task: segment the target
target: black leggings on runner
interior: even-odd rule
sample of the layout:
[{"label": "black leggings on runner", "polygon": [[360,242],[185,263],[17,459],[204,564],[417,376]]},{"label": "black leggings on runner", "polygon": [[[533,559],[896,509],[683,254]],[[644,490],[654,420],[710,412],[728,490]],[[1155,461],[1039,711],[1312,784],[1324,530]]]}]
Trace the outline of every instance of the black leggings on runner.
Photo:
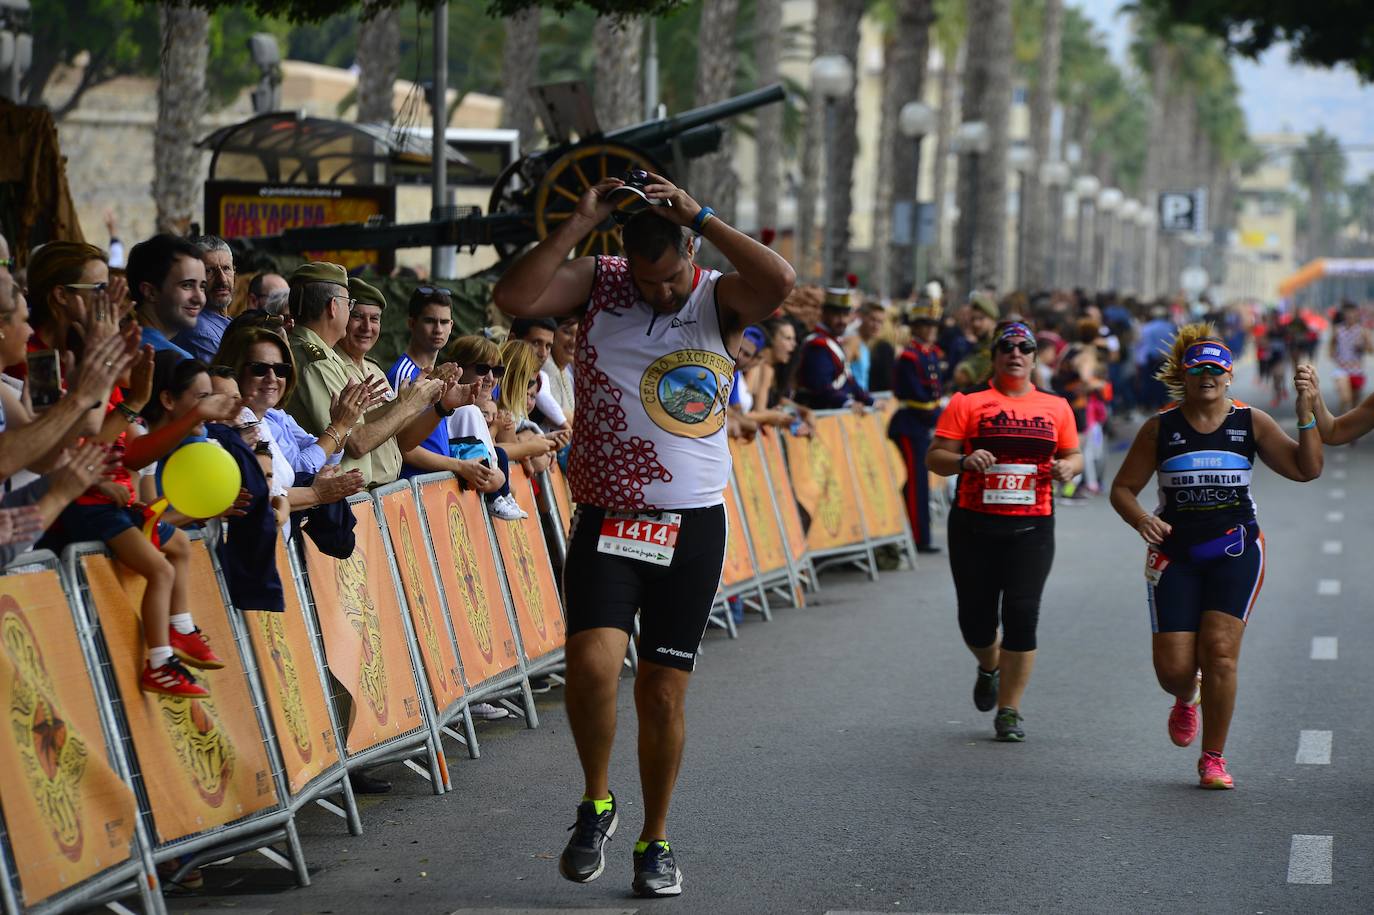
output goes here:
[{"label": "black leggings on runner", "polygon": [[949,512],[948,545],[950,564],[957,596],[959,625],[966,644],[974,648],[984,648],[996,643],[999,620],[1003,631],[1002,648],[1012,651],[1032,651],[1037,647],[1036,635],[1042,592],[1054,559],[1054,516],[1024,517],[993,515],[955,507]]}]

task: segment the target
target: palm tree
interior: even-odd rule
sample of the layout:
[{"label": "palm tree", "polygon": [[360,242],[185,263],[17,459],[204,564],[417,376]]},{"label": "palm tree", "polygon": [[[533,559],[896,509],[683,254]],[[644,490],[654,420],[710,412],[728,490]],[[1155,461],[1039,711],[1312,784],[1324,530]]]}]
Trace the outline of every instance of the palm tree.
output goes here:
[{"label": "palm tree", "polygon": [[[933,0],[893,0],[893,21],[885,56],[881,143],[879,175],[891,176],[890,182],[880,182],[880,189],[886,184],[887,194],[881,191],[875,213],[874,237],[876,260],[884,269],[879,272],[880,292],[885,296],[902,291],[914,278],[914,243],[899,246],[890,240],[894,203],[905,201],[915,204],[918,197],[919,177],[918,147],[912,139],[903,135],[897,124],[901,109],[908,102],[923,101],[930,44],[930,28],[935,19]],[[886,242],[884,251],[877,249],[880,239]]]},{"label": "palm tree", "polygon": [[535,107],[529,93],[538,78],[540,23],[541,15],[539,6],[532,6],[505,19],[505,40],[502,57],[502,88],[503,92],[502,127],[519,130],[522,148],[529,148],[532,144],[536,123]]},{"label": "palm tree", "polygon": [[[778,195],[780,187],[780,163],[783,146],[783,105],[769,105],[759,110],[756,115],[755,145],[759,153],[756,157],[756,222],[760,229],[778,227]],[[757,0],[755,7],[755,39],[754,44],[757,85],[765,86],[778,81],[782,42],[782,0]]]},{"label": "palm tree", "polygon": [[1306,136],[1304,146],[1294,153],[1295,179],[1307,191],[1306,248],[1306,259],[1334,255],[1334,236],[1340,225],[1339,193],[1343,190],[1347,161],[1338,139],[1322,128]]},{"label": "palm tree", "polygon": [[398,9],[393,6],[381,7],[369,2],[363,7],[358,35],[356,61],[359,71],[357,91],[357,119],[360,123],[391,124],[394,114],[393,106],[394,88],[400,65],[400,18]]},{"label": "palm tree", "polygon": [[966,8],[963,0],[936,0],[935,37],[941,60],[938,85],[939,104],[933,176],[934,219],[937,232],[936,246],[931,259],[932,273],[943,272],[950,261],[950,252],[946,243],[947,201],[949,186],[949,168],[952,136],[962,102],[960,95],[962,63],[966,32]]},{"label": "palm tree", "polygon": [[[831,275],[822,279],[838,286],[849,270],[850,220],[852,212],[852,181],[857,142],[857,109],[852,87],[847,97],[834,100],[833,136],[827,146],[825,197],[825,223],[823,235],[823,261],[831,264]],[[847,58],[858,75],[859,26],[864,12],[864,0],[830,0],[834,7],[827,32],[818,34],[818,54],[838,54]]]},{"label": "palm tree", "polygon": [[206,78],[209,32],[209,14],[203,10],[178,0],[161,4],[159,20],[163,48],[158,91],[158,110],[154,141],[154,177],[152,190],[156,206],[156,223],[159,231],[185,233],[194,217],[194,208],[199,198],[202,156],[194,144],[198,138],[200,119],[207,103]]},{"label": "palm tree", "polygon": [[645,20],[641,17],[614,17],[602,16],[597,19],[592,43],[596,50],[594,100],[597,118],[602,130],[609,130],[640,121],[644,113],[642,70],[642,54]]},{"label": "palm tree", "polygon": [[969,31],[964,90],[963,122],[982,121],[988,128],[988,150],[980,156],[962,155],[959,173],[961,209],[956,235],[956,274],[965,295],[972,290],[968,286],[990,285],[1002,289],[1005,254],[1007,165],[1013,47],[1011,0],[968,0],[968,19],[980,26]]},{"label": "palm tree", "polygon": [[1050,279],[1047,273],[1048,256],[1052,246],[1058,244],[1059,239],[1050,239],[1050,196],[1046,185],[1041,178],[1040,168],[1051,159],[1050,143],[1052,122],[1060,68],[1063,19],[1063,0],[1045,0],[1036,78],[1030,104],[1030,144],[1036,160],[1035,171],[1025,185],[1025,198],[1021,201],[1023,224],[1022,242],[1026,249],[1020,253],[1025,288],[1031,290],[1044,288]]},{"label": "palm tree", "polygon": [[[735,32],[740,0],[703,0],[697,38],[696,106],[704,106],[728,97],[733,93],[738,57],[735,46]],[[734,144],[732,132],[728,124],[722,124],[724,132],[720,151],[692,163],[688,185],[696,199],[709,202],[726,222],[733,223],[738,180],[732,166]]]}]

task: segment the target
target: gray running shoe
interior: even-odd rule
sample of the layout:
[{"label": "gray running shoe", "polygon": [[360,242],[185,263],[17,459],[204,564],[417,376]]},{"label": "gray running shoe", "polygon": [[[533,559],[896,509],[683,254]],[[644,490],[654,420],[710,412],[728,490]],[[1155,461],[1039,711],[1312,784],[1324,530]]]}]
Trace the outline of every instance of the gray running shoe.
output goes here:
[{"label": "gray running shoe", "polygon": [[598,815],[593,801],[582,801],[577,808],[577,820],[569,829],[573,833],[560,859],[559,872],[569,880],[582,883],[589,882],[600,876],[605,869],[605,846],[614,833],[618,824],[618,811],[612,794],[612,809]]},{"label": "gray running shoe", "polygon": [[996,703],[1000,679],[1000,670],[984,671],[979,665],[973,694],[973,698],[976,708],[980,711],[984,712],[992,710]]},{"label": "gray running shoe", "polygon": [[639,897],[675,896],[682,894],[683,874],[677,867],[671,848],[666,841],[657,840],[650,843],[644,852],[637,852],[633,854],[635,872],[632,887],[634,894]]},{"label": "gray running shoe", "polygon": [[1021,726],[1023,719],[1016,708],[1008,707],[1003,707],[998,710],[994,723],[997,740],[1005,742],[1023,742],[1026,734]]}]

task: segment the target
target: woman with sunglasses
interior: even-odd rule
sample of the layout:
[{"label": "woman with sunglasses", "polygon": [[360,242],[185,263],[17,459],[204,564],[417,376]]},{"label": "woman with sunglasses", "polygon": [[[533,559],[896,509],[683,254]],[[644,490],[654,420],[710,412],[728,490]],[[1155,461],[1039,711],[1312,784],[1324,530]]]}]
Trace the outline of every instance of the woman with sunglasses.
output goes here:
[{"label": "woman with sunglasses", "polygon": [[[1158,682],[1175,700],[1167,721],[1168,735],[1176,746],[1188,747],[1199,734],[1198,702],[1202,702],[1202,753],[1197,765],[1201,788],[1222,789],[1235,787],[1222,756],[1235,703],[1237,662],[1243,634],[1263,581],[1266,551],[1249,485],[1256,456],[1282,476],[1305,483],[1320,475],[1323,461],[1312,388],[1300,385],[1298,396],[1299,441],[1292,440],[1267,413],[1230,398],[1233,357],[1210,323],[1181,327],[1157,376],[1177,401],[1143,424],[1111,487],[1111,503],[1117,512],[1147,543],[1145,570],[1153,636],[1153,661]],[[1158,476],[1160,506],[1151,513],[1136,498],[1152,476]]]},{"label": "woman with sunglasses", "polygon": [[1041,595],[1054,558],[1053,482],[1068,482],[1083,469],[1073,412],[1063,398],[1036,389],[1031,380],[1038,346],[1031,328],[1018,320],[998,323],[993,333],[991,381],[984,390],[956,394],[940,417],[927,456],[927,468],[943,477],[959,473],[956,502],[949,515],[947,540],[963,639],[979,663],[973,699],[980,712],[998,708],[994,723],[996,740],[1023,742],[1021,700],[1034,664]]},{"label": "woman with sunglasses", "polygon": [[[267,442],[271,450],[273,492],[285,492],[292,512],[337,501],[361,490],[365,482],[359,470],[344,473],[325,468],[338,463],[343,441],[347,439],[354,426],[378,398],[364,381],[353,380],[340,391],[330,409],[330,423],[319,437],[308,434],[279,404],[287,401],[295,385],[295,369],[291,350],[282,337],[265,327],[243,327],[226,335],[216,356],[215,364],[232,369],[246,410],[252,414],[240,417],[240,427],[257,422],[258,439]],[[293,486],[298,473],[315,477],[310,486]]]},{"label": "woman with sunglasses", "polygon": [[[27,268],[29,320],[34,332],[28,341],[28,353],[51,350],[80,359],[88,332],[96,323],[98,314],[106,310],[121,315],[127,286],[122,277],[111,278],[105,253],[95,246],[79,242],[53,241],[35,249]],[[27,367],[23,360],[5,367],[5,373],[20,379],[27,378]]]}]

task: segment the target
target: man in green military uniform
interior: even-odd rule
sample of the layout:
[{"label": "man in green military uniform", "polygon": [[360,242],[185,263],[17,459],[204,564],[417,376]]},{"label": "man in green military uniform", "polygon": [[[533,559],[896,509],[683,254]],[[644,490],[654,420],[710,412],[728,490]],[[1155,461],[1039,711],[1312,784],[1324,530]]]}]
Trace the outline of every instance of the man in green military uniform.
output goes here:
[{"label": "man in green military uniform", "polygon": [[[288,338],[300,377],[287,410],[306,431],[317,436],[336,433],[343,436],[344,470],[359,469],[369,487],[393,481],[399,476],[401,452],[415,446],[427,436],[440,416],[432,409],[449,387],[442,379],[425,378],[364,415],[352,430],[326,430],[335,396],[351,381],[371,376],[334,348],[346,335],[354,301],[344,267],[316,261],[299,267],[289,278],[291,289],[289,303],[295,324]],[[383,374],[375,391],[389,390]],[[378,300],[381,294],[369,286]]]},{"label": "man in green military uniform", "polygon": [[1001,316],[999,306],[991,294],[980,290],[970,297],[971,308],[969,330],[975,340],[970,351],[955,365],[952,381],[955,391],[968,392],[982,388],[992,376],[992,334]]}]

